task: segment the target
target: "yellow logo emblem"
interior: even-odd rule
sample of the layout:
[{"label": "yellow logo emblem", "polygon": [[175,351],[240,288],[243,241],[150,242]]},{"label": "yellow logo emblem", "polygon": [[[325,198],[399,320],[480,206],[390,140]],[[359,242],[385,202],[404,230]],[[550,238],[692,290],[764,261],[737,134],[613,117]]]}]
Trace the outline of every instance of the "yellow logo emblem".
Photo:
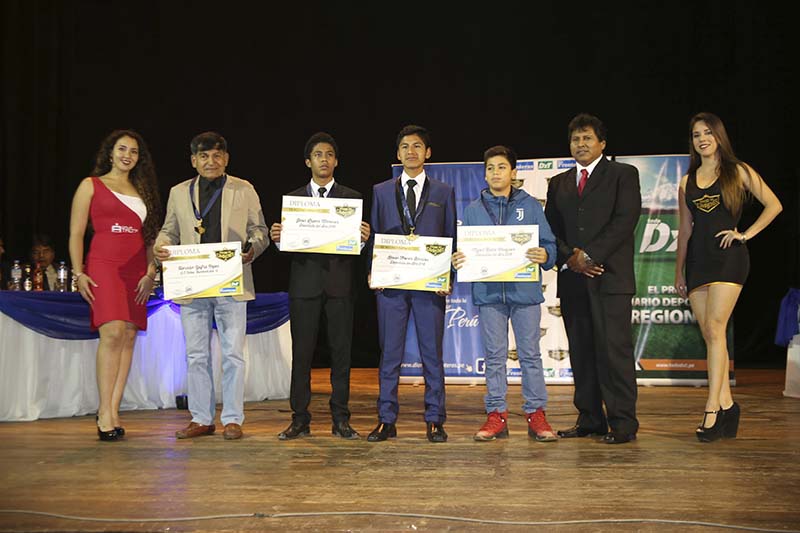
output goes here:
[{"label": "yellow logo emblem", "polygon": [[216,251],[214,252],[217,258],[223,261],[227,261],[235,256],[235,250],[229,249],[225,249]]},{"label": "yellow logo emblem", "polygon": [[706,213],[710,212],[720,205],[720,196],[719,194],[711,196],[705,194],[700,198],[693,200],[693,202],[698,209]]},{"label": "yellow logo emblem", "polygon": [[427,252],[435,256],[442,254],[446,250],[446,246],[442,244],[426,244],[425,247]]},{"label": "yellow logo emblem", "polygon": [[520,245],[523,245],[532,240],[532,233],[512,233],[511,236],[512,241]]}]

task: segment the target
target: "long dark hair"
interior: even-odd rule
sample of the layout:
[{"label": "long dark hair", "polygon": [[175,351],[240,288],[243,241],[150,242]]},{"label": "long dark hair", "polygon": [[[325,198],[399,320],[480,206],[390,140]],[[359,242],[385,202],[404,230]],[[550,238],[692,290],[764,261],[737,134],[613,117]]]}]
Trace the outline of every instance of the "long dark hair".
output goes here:
[{"label": "long dark hair", "polygon": [[161,203],[158,189],[155,169],[151,155],[144,140],[140,134],[132,130],[120,129],[112,132],[102,141],[95,157],[95,165],[91,175],[100,176],[111,172],[112,152],[115,144],[122,136],[127,136],[136,140],[139,148],[139,156],[136,166],[129,172],[129,179],[142,199],[147,209],[147,214],[143,224],[143,238],[146,243],[153,242],[161,227],[162,216]]},{"label": "long dark hair", "polygon": [[747,193],[743,183],[739,176],[739,165],[749,174],[749,169],[743,162],[736,157],[724,125],[720,118],[710,112],[701,112],[690,118],[689,127],[690,165],[688,170],[689,174],[695,173],[702,163],[702,159],[695,149],[693,141],[693,128],[699,122],[704,122],[711,131],[718,145],[718,165],[717,170],[720,187],[725,205],[732,214],[737,215],[741,210],[743,204],[747,197]]}]

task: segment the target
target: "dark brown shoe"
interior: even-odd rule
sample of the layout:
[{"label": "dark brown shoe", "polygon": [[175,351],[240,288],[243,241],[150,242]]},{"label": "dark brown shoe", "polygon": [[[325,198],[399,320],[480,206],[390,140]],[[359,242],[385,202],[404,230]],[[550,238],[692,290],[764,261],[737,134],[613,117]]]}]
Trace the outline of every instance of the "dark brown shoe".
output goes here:
[{"label": "dark brown shoe", "polygon": [[207,425],[202,425],[192,421],[187,427],[176,432],[175,435],[177,439],[184,439],[213,434],[215,431],[215,424]]},{"label": "dark brown shoe", "polygon": [[242,430],[241,425],[234,423],[230,423],[225,425],[223,435],[225,440],[234,440],[242,438],[243,433]]}]

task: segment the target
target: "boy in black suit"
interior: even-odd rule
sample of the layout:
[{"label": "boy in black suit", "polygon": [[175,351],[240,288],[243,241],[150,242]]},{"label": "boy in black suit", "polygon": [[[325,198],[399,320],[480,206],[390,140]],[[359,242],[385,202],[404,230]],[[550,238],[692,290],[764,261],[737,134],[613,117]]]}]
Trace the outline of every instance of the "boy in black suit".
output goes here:
[{"label": "boy in black suit", "polygon": [[[277,436],[281,440],[289,440],[310,435],[311,366],[316,345],[321,315],[325,312],[328,341],[331,353],[331,380],[332,392],[330,402],[333,435],[345,439],[359,439],[359,434],[349,425],[350,413],[348,406],[353,322],[353,285],[356,256],[307,253],[294,253],[291,260],[289,295],[290,299],[290,320],[292,339],[292,362],[290,404],[293,412],[291,425]],[[336,182],[333,175],[338,162],[338,147],[332,136],[322,131],[311,136],[305,146],[305,164],[311,171],[310,183],[289,193],[289,196],[348,198],[362,198],[361,194]],[[282,228],[279,222],[270,227],[270,237],[279,246]],[[366,243],[370,234],[369,224],[361,221],[361,240]]]}]

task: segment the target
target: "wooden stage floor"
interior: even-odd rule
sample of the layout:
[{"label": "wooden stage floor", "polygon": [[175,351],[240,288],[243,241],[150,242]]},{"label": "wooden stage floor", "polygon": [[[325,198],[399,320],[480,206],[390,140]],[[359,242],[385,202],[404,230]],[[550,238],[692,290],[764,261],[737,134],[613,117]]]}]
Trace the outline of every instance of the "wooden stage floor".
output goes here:
[{"label": "wooden stage floor", "polygon": [[[332,438],[327,411],[327,369],[315,369],[312,437],[283,443],[275,437],[290,421],[288,400],[247,403],[244,440],[224,441],[221,434],[177,442],[173,432],[188,423],[188,411],[165,410],[122,413],[128,436],[122,443],[97,442],[93,416],[0,424],[0,509],[25,510],[84,517],[127,518],[130,522],[99,522],[0,512],[0,531],[478,531],[530,531],[532,522],[546,522],[545,531],[724,531],[704,523],[786,531],[800,529],[800,399],[783,398],[783,370],[739,370],[734,393],[743,410],[738,439],[706,444],[697,442],[692,432],[701,419],[705,388],[673,387],[640,387],[638,405],[641,428],[637,442],[613,447],[588,438],[538,444],[527,437],[518,386],[510,386],[510,439],[484,443],[473,442],[472,435],[484,421],[483,386],[452,385],[447,388],[449,443],[429,444],[424,437],[422,386],[400,385],[401,410],[396,441],[371,444],[364,439],[375,424],[376,369],[354,369],[351,397],[352,424],[365,437],[355,442]],[[556,429],[573,424],[572,386],[549,386],[548,418]],[[492,520],[503,523],[471,522],[467,519]],[[573,519],[592,523],[566,524]]]}]

